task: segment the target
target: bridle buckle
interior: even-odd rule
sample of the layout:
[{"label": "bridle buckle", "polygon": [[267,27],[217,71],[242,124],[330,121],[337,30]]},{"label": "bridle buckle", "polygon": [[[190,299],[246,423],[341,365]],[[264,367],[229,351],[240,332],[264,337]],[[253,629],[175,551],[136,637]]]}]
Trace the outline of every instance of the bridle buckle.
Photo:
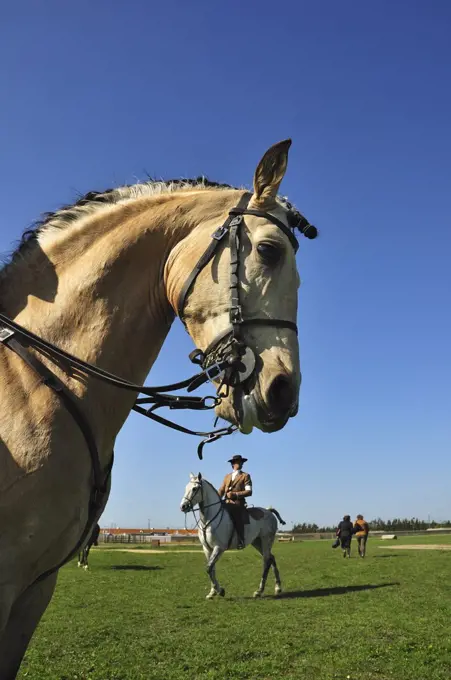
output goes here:
[{"label": "bridle buckle", "polygon": [[238,226],[240,225],[243,219],[243,217],[240,213],[239,215],[235,215],[235,216],[230,222],[229,227],[233,227]]},{"label": "bridle buckle", "polygon": [[221,226],[215,230],[211,236],[211,237],[217,241],[220,241],[224,237],[228,230],[227,227]]},{"label": "bridle buckle", "polygon": [[212,382],[216,379],[220,377],[224,374],[224,370],[218,362],[216,362],[205,369],[205,373],[209,381]]},{"label": "bridle buckle", "polygon": [[230,322],[233,324],[239,324],[243,323],[242,309],[241,305],[235,305],[230,308]]},{"label": "bridle buckle", "polygon": [[5,327],[1,327],[3,328],[0,328],[0,342],[4,342],[5,341],[14,335],[14,331]]}]

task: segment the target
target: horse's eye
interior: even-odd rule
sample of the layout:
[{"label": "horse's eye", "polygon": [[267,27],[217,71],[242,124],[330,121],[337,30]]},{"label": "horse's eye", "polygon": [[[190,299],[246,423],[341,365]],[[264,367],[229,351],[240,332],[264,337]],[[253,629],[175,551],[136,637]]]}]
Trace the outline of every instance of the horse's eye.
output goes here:
[{"label": "horse's eye", "polygon": [[281,248],[272,243],[262,242],[257,245],[257,251],[263,261],[268,264],[276,264],[280,258],[282,254]]}]

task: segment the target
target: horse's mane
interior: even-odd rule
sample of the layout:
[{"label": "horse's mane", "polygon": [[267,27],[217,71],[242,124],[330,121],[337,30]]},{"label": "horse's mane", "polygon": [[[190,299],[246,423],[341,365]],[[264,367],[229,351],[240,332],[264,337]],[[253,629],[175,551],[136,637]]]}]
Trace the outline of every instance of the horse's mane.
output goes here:
[{"label": "horse's mane", "polygon": [[[141,197],[191,190],[231,190],[239,188],[228,184],[212,181],[203,175],[193,179],[182,178],[164,181],[151,178],[143,182],[100,191],[92,191],[80,196],[72,205],[66,205],[55,211],[44,213],[41,218],[24,231],[16,248],[4,262],[3,267],[0,271],[0,285],[4,282],[9,273],[11,267],[27,257],[37,246],[40,236],[47,231],[62,230],[69,227],[82,217],[95,212],[103,206],[121,203]],[[277,201],[292,215],[301,215],[288,201],[286,197],[278,196]]]},{"label": "horse's mane", "polygon": [[42,217],[24,231],[16,248],[9,257],[9,261],[5,263],[1,275],[3,276],[7,268],[25,257],[36,245],[40,237],[45,231],[65,229],[81,217],[93,212],[105,205],[112,205],[140,197],[193,189],[235,189],[231,185],[214,182],[203,176],[192,179],[181,178],[163,181],[150,178],[144,182],[109,189],[102,191],[92,191],[80,196],[75,203],[63,206],[56,211],[43,213]]},{"label": "horse's mane", "polygon": [[219,499],[219,494],[217,490],[214,486],[213,484],[203,477],[202,478],[202,482],[206,484],[215,492]]}]

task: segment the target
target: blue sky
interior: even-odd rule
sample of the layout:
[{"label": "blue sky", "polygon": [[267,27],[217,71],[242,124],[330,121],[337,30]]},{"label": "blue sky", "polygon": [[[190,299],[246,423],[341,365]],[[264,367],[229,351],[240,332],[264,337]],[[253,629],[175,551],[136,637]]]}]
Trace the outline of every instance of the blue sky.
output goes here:
[{"label": "blue sky", "polygon": [[[250,459],[247,468],[254,478],[254,504],[274,505],[288,521],[334,522],[346,512],[377,516],[412,515],[451,518],[450,318],[451,262],[450,188],[451,172],[451,5],[444,0],[365,3],[301,2],[151,3],[141,0],[130,3],[80,0],[72,6],[49,0],[44,5],[27,1],[3,6],[0,33],[0,72],[2,99],[0,110],[0,183],[2,196],[0,251],[8,253],[24,228],[45,211],[74,200],[77,192],[129,183],[150,174],[165,177],[200,175],[237,185],[250,184],[256,164],[268,146],[289,136],[293,138],[288,171],[281,190],[322,230],[320,240],[302,243],[298,257],[302,281],[299,318],[303,382],[299,415],[280,434],[237,435],[209,447],[203,463],[197,462],[195,439],[172,432],[132,414],[117,439],[112,494],[101,523],[142,526],[182,526],[183,519],[178,507],[190,470],[200,471],[217,485],[228,470],[228,455],[238,451]],[[156,384],[186,377],[193,370],[186,356],[193,346],[177,321],[148,380]],[[208,428],[213,419],[185,414],[179,421]]]}]

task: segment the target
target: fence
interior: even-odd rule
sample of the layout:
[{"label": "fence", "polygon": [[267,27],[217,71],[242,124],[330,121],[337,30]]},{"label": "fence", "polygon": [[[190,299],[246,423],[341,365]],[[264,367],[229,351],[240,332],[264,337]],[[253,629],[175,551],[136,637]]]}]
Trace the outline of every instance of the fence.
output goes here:
[{"label": "fence", "polygon": [[149,544],[153,546],[158,546],[162,544],[174,544],[198,542],[197,532],[195,535],[180,535],[176,534],[164,535],[156,534],[134,533],[115,533],[101,532],[98,539],[99,543],[114,544]]},{"label": "fence", "polygon": [[[154,546],[165,544],[190,544],[199,542],[197,532],[179,534],[174,531],[167,534],[161,533],[150,533],[142,531],[138,531],[118,533],[117,531],[111,532],[107,530],[102,530],[99,536],[99,543],[126,544],[148,544]],[[312,540],[332,540],[336,537],[334,532],[302,534],[304,533],[278,532],[277,537],[278,542],[296,542]],[[435,533],[429,530],[413,530],[409,531],[398,531],[394,532],[399,537],[405,536],[428,535]],[[369,536],[375,538],[379,538],[388,531],[370,531]],[[441,533],[451,533],[451,529],[439,531]]]}]

